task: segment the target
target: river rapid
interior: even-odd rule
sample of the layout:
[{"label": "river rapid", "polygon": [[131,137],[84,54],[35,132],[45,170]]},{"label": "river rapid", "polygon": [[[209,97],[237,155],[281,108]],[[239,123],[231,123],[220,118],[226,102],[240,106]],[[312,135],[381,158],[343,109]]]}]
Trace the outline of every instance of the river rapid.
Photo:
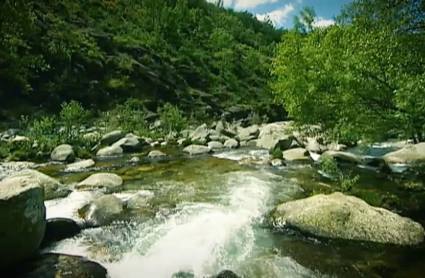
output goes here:
[{"label": "river rapid", "polygon": [[[65,171],[59,164],[39,169],[66,183],[75,182],[94,172],[113,172],[122,176],[125,182],[125,190],[114,195],[125,201],[137,194],[145,196],[150,200],[146,208],[127,211],[109,226],[87,229],[75,238],[65,240],[42,252],[49,251],[84,256],[105,266],[111,278],[170,278],[179,271],[193,273],[195,277],[209,277],[225,269],[231,270],[243,277],[260,278],[291,278],[324,277],[346,278],[355,277],[422,277],[417,267],[418,258],[424,258],[423,248],[409,249],[360,243],[340,242],[310,238],[291,231],[276,231],[268,224],[267,215],[279,203],[305,196],[306,185],[327,186],[309,164],[298,164],[281,167],[271,167],[261,162],[268,159],[268,151],[247,149],[225,152],[209,156],[168,158],[156,161],[142,161],[136,164],[127,162],[128,157],[110,159],[97,163],[97,168],[88,172],[81,171],[73,172]],[[80,222],[77,210],[95,198],[96,194],[75,191],[65,199],[46,201],[47,218],[62,217],[72,218]],[[257,163],[249,165],[240,163],[248,159]]]}]

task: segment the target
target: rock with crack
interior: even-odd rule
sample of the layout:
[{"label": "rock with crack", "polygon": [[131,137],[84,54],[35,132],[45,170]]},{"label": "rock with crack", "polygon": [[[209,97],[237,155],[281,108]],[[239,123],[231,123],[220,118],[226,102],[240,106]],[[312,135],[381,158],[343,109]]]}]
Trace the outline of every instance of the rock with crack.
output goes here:
[{"label": "rock with crack", "polygon": [[423,242],[424,238],[424,230],[421,225],[408,218],[402,217],[394,213],[384,209],[370,206],[364,201],[356,197],[351,196],[347,196],[341,193],[335,193],[328,195],[318,195],[304,199],[287,202],[278,206],[272,217],[275,226],[293,228],[312,235],[320,237],[373,242],[386,244],[405,245],[415,245]]}]

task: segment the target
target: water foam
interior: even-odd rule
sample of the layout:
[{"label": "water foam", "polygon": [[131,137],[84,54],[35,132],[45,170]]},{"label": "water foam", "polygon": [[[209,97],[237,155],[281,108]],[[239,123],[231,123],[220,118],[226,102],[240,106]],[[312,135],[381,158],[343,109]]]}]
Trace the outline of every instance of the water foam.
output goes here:
[{"label": "water foam", "polygon": [[229,185],[233,185],[228,196],[228,205],[192,204],[180,204],[179,213],[173,215],[163,223],[153,228],[140,231],[141,235],[133,250],[129,253],[119,262],[106,265],[112,278],[134,278],[139,277],[168,278],[180,270],[192,270],[196,277],[202,277],[213,274],[224,268],[235,268],[238,262],[243,262],[254,246],[254,237],[251,225],[255,219],[261,217],[264,210],[269,191],[266,182],[252,176],[240,174],[229,178]]}]

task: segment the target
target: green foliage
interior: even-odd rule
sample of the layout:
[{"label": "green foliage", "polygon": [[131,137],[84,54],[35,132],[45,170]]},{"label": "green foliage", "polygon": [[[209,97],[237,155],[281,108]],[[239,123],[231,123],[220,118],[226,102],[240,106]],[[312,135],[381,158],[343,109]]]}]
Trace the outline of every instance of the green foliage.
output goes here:
[{"label": "green foliage", "polygon": [[320,159],[320,170],[326,174],[333,180],[337,182],[340,187],[342,192],[349,192],[355,185],[358,181],[360,177],[357,175],[352,177],[350,172],[349,174],[343,174],[343,172],[338,166],[337,162],[331,157],[325,157]]},{"label": "green foliage", "polygon": [[273,150],[273,151],[272,155],[274,159],[282,159],[283,157],[283,153],[280,149],[277,149]]},{"label": "green foliage", "polygon": [[187,118],[183,115],[183,112],[176,107],[168,103],[158,109],[158,113],[162,122],[163,126],[165,132],[169,133],[170,132],[175,132],[179,133],[185,128],[186,128],[188,122]]},{"label": "green foliage", "polygon": [[105,113],[101,119],[101,125],[109,131],[115,130],[119,129],[129,133],[135,133],[141,135],[146,135],[149,133],[147,124],[145,120],[146,113],[144,110],[143,102],[142,104],[138,99],[131,98],[126,100],[123,104],[119,104],[112,110]]},{"label": "green foliage", "polygon": [[286,34],[277,48],[277,57],[273,64],[272,72],[276,79],[272,85],[278,102],[284,105],[290,115],[300,125],[320,124],[325,132],[335,139],[342,141],[355,141],[361,139],[368,142],[385,140],[390,136],[398,135],[418,141],[424,141],[425,117],[425,50],[425,36],[423,18],[414,14],[424,14],[424,7],[411,5],[409,1],[401,1],[389,0],[393,4],[388,6],[388,1],[356,0],[345,8],[336,25],[326,28],[308,28],[308,32],[294,30]]},{"label": "green foliage", "polygon": [[259,22],[253,14],[245,12],[236,12],[202,0],[150,0],[136,1],[130,0],[92,1],[78,0],[46,1],[9,0],[0,6],[2,17],[0,21],[0,97],[1,112],[16,110],[11,107],[27,104],[31,107],[42,107],[47,111],[58,112],[61,103],[74,100],[91,109],[103,111],[114,107],[116,103],[131,97],[150,103],[151,112],[162,102],[177,103],[187,116],[198,110],[197,105],[210,106],[212,113],[219,114],[226,108],[237,103],[253,107],[260,103],[270,103],[272,96],[268,83],[270,79],[269,68],[276,44],[284,31],[274,29],[270,22]]}]

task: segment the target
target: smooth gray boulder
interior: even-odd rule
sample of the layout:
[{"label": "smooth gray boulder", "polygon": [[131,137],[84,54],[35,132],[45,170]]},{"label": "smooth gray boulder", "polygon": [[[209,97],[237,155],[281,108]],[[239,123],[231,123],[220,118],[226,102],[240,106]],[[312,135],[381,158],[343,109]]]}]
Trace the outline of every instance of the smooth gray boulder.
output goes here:
[{"label": "smooth gray boulder", "polygon": [[226,148],[234,149],[235,148],[239,147],[239,142],[237,140],[233,139],[229,139],[225,141],[224,146]]},{"label": "smooth gray boulder", "polygon": [[290,149],[283,152],[283,156],[284,160],[289,161],[309,161],[310,158],[309,153],[306,149],[300,148],[293,148],[295,149]]},{"label": "smooth gray boulder", "polygon": [[88,208],[82,208],[86,212],[84,216],[85,220],[90,222],[97,226],[101,226],[110,224],[119,214],[123,212],[124,208],[123,207],[123,203],[120,199],[113,195],[105,195],[95,200],[90,204]]},{"label": "smooth gray boulder", "polygon": [[356,197],[347,196],[339,192],[328,195],[317,195],[304,199],[292,201],[279,205],[273,215],[274,226],[293,228],[320,237],[345,239],[348,240],[367,241],[387,244],[404,245],[415,245],[424,241],[424,230],[421,225],[408,218],[402,217],[385,209],[370,206],[364,201]]},{"label": "smooth gray boulder", "polygon": [[184,153],[187,153],[191,155],[196,155],[205,154],[211,152],[211,150],[209,147],[200,145],[192,145],[185,147],[183,150]]},{"label": "smooth gray boulder", "polygon": [[209,130],[207,125],[205,123],[203,124],[195,129],[196,130],[192,132],[189,137],[190,137],[192,141],[199,140],[206,140],[209,135],[210,130]]},{"label": "smooth gray boulder", "polygon": [[46,213],[44,203],[44,187],[32,179],[22,179],[22,177],[13,177],[0,182],[0,269],[5,268],[30,256],[37,250],[44,236],[46,223]]},{"label": "smooth gray boulder", "polygon": [[108,146],[112,144],[125,137],[126,134],[122,131],[121,130],[117,130],[108,133],[103,136],[100,141],[101,145]]},{"label": "smooth gray boulder", "polygon": [[150,152],[149,151],[148,158],[157,158],[167,156],[166,154],[158,150],[154,150]]},{"label": "smooth gray boulder", "polygon": [[129,152],[136,152],[142,149],[142,146],[139,140],[140,139],[138,139],[134,137],[126,137],[124,138],[123,138],[113,144],[112,143],[112,147],[120,147],[123,151],[124,152],[128,153]]},{"label": "smooth gray boulder", "polygon": [[75,154],[72,146],[67,144],[63,144],[58,146],[52,151],[51,156],[51,160],[55,161],[64,162],[73,162],[75,159]]},{"label": "smooth gray boulder", "polygon": [[243,129],[239,130],[238,136],[239,140],[244,141],[252,140],[258,138],[260,131],[258,125],[254,125],[246,128],[241,128]]},{"label": "smooth gray boulder", "polygon": [[219,150],[224,148],[223,144],[221,142],[215,141],[212,141],[208,142],[208,147],[214,151],[215,150]]},{"label": "smooth gray boulder", "polygon": [[86,179],[80,182],[75,188],[79,190],[101,191],[106,194],[109,194],[115,192],[121,191],[123,186],[123,181],[121,177],[115,174],[109,173],[97,173],[90,176]]},{"label": "smooth gray boulder", "polygon": [[111,156],[119,155],[123,154],[124,151],[123,150],[120,146],[108,146],[110,147],[105,147],[99,150],[96,155],[100,157]]},{"label": "smooth gray boulder", "polygon": [[268,124],[260,128],[260,133],[256,141],[257,147],[262,148],[269,149],[274,148],[274,149],[278,148],[284,151],[290,147],[294,138],[292,135],[291,126],[291,122],[277,122],[275,123]]},{"label": "smooth gray boulder", "polygon": [[66,167],[67,170],[73,170],[84,169],[89,168],[95,165],[95,164],[94,160],[90,159],[88,159],[86,160],[80,161],[70,164],[69,163]]},{"label": "smooth gray boulder", "polygon": [[420,144],[412,145],[408,145],[399,150],[392,152],[389,153],[383,156],[384,159],[386,163],[391,164],[418,164],[425,163],[425,143],[418,143]]},{"label": "smooth gray boulder", "polygon": [[49,200],[58,198],[62,198],[68,196],[72,191],[68,188],[56,180],[47,175],[35,170],[31,169],[25,169],[18,172],[14,173],[9,177],[6,178],[2,181],[8,181],[9,179],[13,179],[18,178],[23,182],[27,181],[36,184],[38,184],[44,188],[44,196],[45,200]]},{"label": "smooth gray boulder", "polygon": [[361,157],[355,154],[346,152],[338,151],[332,151],[328,150],[330,151],[326,151],[321,155],[321,159],[326,158],[332,158],[340,162],[343,162],[355,164],[360,164],[364,162],[364,159]]},{"label": "smooth gray boulder", "polygon": [[51,218],[46,221],[46,225],[45,234],[41,245],[44,247],[48,246],[53,243],[57,242],[64,239],[71,238],[75,236],[80,233],[82,229],[80,225],[71,219],[63,218]]}]

